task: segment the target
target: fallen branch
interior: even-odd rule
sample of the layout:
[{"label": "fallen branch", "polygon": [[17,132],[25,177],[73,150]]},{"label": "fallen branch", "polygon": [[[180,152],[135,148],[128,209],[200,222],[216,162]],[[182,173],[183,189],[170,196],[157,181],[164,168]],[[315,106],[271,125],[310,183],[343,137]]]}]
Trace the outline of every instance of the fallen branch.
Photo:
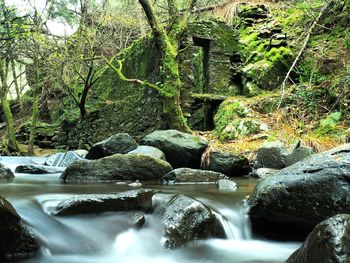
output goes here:
[{"label": "fallen branch", "polygon": [[285,94],[285,87],[290,77],[290,75],[296,66],[306,48],[312,33],[316,26],[319,25],[318,23],[321,18],[326,12],[329,7],[334,4],[334,1],[329,2],[323,6],[318,15],[309,29],[307,33],[306,37],[302,46],[292,65],[286,75],[281,85],[280,86],[282,90],[282,93],[280,101],[277,108],[278,109],[280,108]]}]

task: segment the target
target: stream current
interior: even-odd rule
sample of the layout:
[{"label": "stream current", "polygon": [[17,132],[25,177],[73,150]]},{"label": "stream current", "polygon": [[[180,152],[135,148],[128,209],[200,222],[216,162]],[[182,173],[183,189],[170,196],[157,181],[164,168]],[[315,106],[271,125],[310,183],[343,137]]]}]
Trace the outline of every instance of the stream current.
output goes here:
[{"label": "stream current", "polygon": [[[59,179],[60,173],[43,175],[21,174],[15,174],[16,178],[0,183],[0,195],[10,201],[25,222],[32,230],[41,245],[41,250],[37,257],[21,261],[27,263],[159,263],[192,263],[196,262],[207,263],[271,263],[284,262],[301,243],[283,242],[258,239],[252,235],[244,204],[244,200],[252,191],[257,181],[253,179],[238,178],[234,180],[238,185],[238,190],[234,192],[227,192],[220,190],[214,185],[174,185],[144,184],[143,187],[161,190],[153,199],[155,210],[150,214],[146,214],[146,224],[140,229],[133,228],[132,220],[133,212],[115,212],[74,216],[52,216],[50,212],[61,201],[76,195],[91,194],[110,194],[135,189],[127,185],[122,185],[114,183],[76,184],[62,184]],[[178,193],[187,194],[200,200],[215,211],[222,222],[226,231],[227,239],[211,239],[199,241],[188,244],[183,248],[171,250],[163,248],[162,241],[163,227],[161,223],[160,207],[171,195]],[[39,158],[21,158],[1,157],[0,161],[12,169],[21,164],[29,164],[43,160]]]}]

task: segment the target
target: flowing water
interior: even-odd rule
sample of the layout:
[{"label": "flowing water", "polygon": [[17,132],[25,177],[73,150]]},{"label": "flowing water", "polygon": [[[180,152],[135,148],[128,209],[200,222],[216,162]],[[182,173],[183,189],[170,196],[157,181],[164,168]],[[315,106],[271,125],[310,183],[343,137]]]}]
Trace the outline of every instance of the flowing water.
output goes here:
[{"label": "flowing water", "polygon": [[[142,229],[136,229],[132,227],[132,212],[114,212],[95,215],[68,216],[62,217],[53,216],[49,213],[58,202],[74,195],[97,193],[101,194],[121,192],[135,188],[125,185],[111,183],[81,184],[62,184],[59,180],[59,174],[42,175],[16,174],[16,178],[0,184],[0,195],[7,198],[17,210],[26,224],[30,226],[41,245],[41,252],[37,257],[21,262],[32,263],[138,263],[173,263],[177,262],[186,263],[200,262],[205,263],[254,263],[265,263],[284,262],[288,257],[300,244],[296,243],[276,242],[258,239],[252,237],[244,204],[244,200],[254,187],[256,180],[250,179],[235,179],[239,187],[237,192],[226,192],[219,190],[213,185],[144,185],[143,187],[159,189],[161,192],[154,197],[154,204],[155,208],[152,214],[146,214],[146,223]],[[184,248],[172,250],[164,249],[162,245],[162,237],[163,231],[160,212],[161,205],[174,193],[184,193],[197,198],[212,208],[223,223],[228,239],[211,239],[190,243]],[[43,159],[3,157],[0,161],[13,169],[19,164],[41,163]]]}]

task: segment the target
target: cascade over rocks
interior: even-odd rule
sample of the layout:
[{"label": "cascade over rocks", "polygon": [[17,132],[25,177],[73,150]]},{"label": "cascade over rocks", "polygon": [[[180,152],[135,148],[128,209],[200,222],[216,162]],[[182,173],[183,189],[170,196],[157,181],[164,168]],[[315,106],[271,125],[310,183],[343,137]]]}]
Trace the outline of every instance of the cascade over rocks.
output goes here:
[{"label": "cascade over rocks", "polygon": [[78,152],[73,151],[69,151],[65,153],[59,153],[49,156],[45,162],[46,165],[56,167],[66,167],[72,163],[83,159],[78,153]]},{"label": "cascade over rocks", "polygon": [[285,263],[341,263],[350,262],[350,214],[341,214],[332,217],[320,223],[316,227],[308,236],[302,246],[291,255]]},{"label": "cascade over rocks", "polygon": [[137,148],[138,146],[136,142],[129,134],[125,133],[118,133],[104,140],[93,145],[86,156],[86,159],[97,159],[112,155],[118,153],[124,154],[129,152]]},{"label": "cascade over rocks", "polygon": [[31,233],[21,221],[21,217],[19,216],[14,208],[7,200],[0,196],[0,262],[4,262],[8,259],[28,257],[29,256],[33,256],[37,252],[39,248],[38,244]]},{"label": "cascade over rocks", "polygon": [[145,136],[142,141],[142,145],[149,145],[158,148],[165,153],[167,161],[175,168],[185,167],[194,168],[200,168],[201,155],[208,146],[208,142],[200,137],[185,133],[175,130],[161,130],[159,131],[155,131]]},{"label": "cascade over rocks", "polygon": [[193,183],[197,182],[208,183],[216,183],[218,180],[227,178],[224,174],[212,171],[201,170],[197,169],[185,168],[178,168],[173,170],[163,177],[162,179],[166,181],[179,182],[184,182]]},{"label": "cascade over rocks", "polygon": [[274,237],[295,238],[304,238],[320,222],[330,217],[340,213],[350,213],[350,144],[346,144],[325,152],[313,155],[293,165],[279,171],[272,176],[267,177],[258,183],[248,200],[250,208],[249,214],[254,232],[265,236]]},{"label": "cascade over rocks", "polygon": [[73,198],[60,202],[57,206],[53,212],[54,215],[75,215],[91,213],[99,213],[115,211],[128,211],[137,210],[148,211],[152,209],[152,197],[157,191],[149,189],[139,189],[137,190],[132,190],[116,194],[96,194],[77,196]]},{"label": "cascade over rocks", "polygon": [[200,201],[183,194],[175,195],[165,204],[165,210],[162,221],[165,228],[165,247],[170,248],[174,248],[184,246],[187,242],[209,238],[225,238],[225,233],[223,227],[212,211]]},{"label": "cascade over rocks", "polygon": [[82,181],[89,182],[111,180],[133,180],[131,181],[139,180],[141,181],[158,180],[172,170],[171,164],[163,160],[146,155],[134,154],[117,154],[110,156],[95,160],[85,160],[72,163],[59,178],[64,181]]},{"label": "cascade over rocks", "polygon": [[230,177],[234,177],[246,175],[250,174],[251,168],[248,159],[243,155],[227,153],[223,152],[213,151],[206,154],[202,163],[202,168],[204,169],[222,173]]},{"label": "cascade over rocks", "polygon": [[11,170],[7,168],[3,165],[0,162],[0,179],[4,179],[13,178],[14,176],[14,175]]},{"label": "cascade over rocks", "polygon": [[38,174],[59,173],[60,173],[64,171],[65,169],[65,167],[54,167],[43,165],[20,165],[16,167],[15,172],[18,173]]}]

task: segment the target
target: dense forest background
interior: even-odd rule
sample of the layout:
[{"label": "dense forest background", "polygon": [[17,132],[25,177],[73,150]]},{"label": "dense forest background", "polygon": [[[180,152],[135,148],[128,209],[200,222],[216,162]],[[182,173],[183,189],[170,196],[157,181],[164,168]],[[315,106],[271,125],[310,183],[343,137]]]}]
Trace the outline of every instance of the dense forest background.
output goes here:
[{"label": "dense forest background", "polygon": [[117,132],[127,132],[139,138],[156,129],[172,128],[188,132],[199,132],[210,139],[212,147],[224,148],[229,151],[250,152],[256,150],[263,141],[277,139],[289,145],[299,142],[312,147],[316,152],[328,149],[349,140],[350,80],[350,4],[348,0],[328,1],[219,1],[213,0],[191,1],[126,1],[118,0],[10,1],[0,0],[0,86],[1,108],[0,113],[1,151],[5,154],[41,154],[43,149],[89,148],[92,144]]}]

